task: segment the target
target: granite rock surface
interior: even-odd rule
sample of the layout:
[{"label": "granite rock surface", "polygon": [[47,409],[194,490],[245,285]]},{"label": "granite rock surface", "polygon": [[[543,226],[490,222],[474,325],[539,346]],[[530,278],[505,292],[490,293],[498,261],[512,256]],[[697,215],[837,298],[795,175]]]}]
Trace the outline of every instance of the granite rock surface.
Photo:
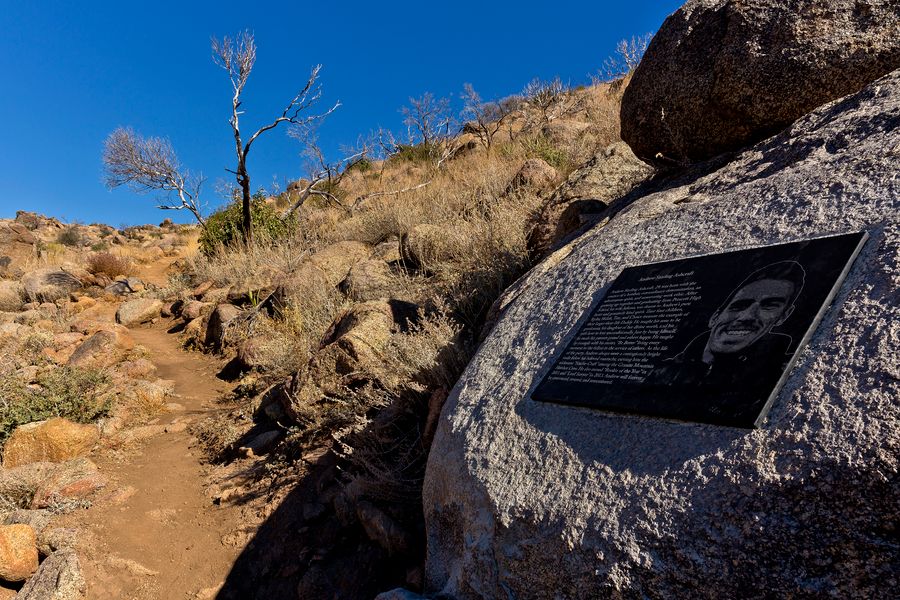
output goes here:
[{"label": "granite rock surface", "polygon": [[[886,597],[900,585],[898,458],[900,454],[900,308],[897,301],[900,284],[900,71],[894,71],[854,94],[820,107],[777,135],[700,174],[660,184],[658,191],[637,197],[605,225],[595,227],[567,247],[555,266],[539,268],[516,285],[497,322],[445,403],[430,454],[424,487],[424,506],[428,533],[427,592],[457,598],[744,597],[765,591],[775,597]],[[537,402],[529,397],[587,311],[624,267],[865,229],[871,236],[759,429],[749,430],[661,420]]]}]

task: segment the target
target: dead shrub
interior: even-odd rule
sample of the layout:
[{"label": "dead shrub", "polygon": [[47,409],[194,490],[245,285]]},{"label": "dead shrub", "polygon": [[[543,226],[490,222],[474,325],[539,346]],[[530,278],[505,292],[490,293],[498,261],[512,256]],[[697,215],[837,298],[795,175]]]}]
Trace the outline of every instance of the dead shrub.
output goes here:
[{"label": "dead shrub", "polygon": [[113,278],[128,274],[132,267],[131,261],[126,257],[118,256],[108,252],[98,252],[89,256],[87,260],[87,270],[93,274],[103,274]]}]

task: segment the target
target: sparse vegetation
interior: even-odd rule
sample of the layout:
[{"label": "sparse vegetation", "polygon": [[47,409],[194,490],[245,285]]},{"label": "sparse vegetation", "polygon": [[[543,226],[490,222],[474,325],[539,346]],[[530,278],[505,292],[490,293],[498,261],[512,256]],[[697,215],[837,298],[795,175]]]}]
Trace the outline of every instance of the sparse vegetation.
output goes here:
[{"label": "sparse vegetation", "polygon": [[15,428],[19,425],[58,416],[82,423],[91,422],[105,415],[110,408],[110,403],[100,399],[100,391],[108,382],[108,376],[100,370],[66,366],[59,366],[40,375],[35,386],[30,386],[15,374],[0,375],[0,445],[2,445]]},{"label": "sparse vegetation", "polygon": [[[208,255],[215,251],[218,247],[232,245],[243,240],[243,204],[239,201],[235,201],[210,215],[200,236],[199,242],[202,251]],[[257,232],[259,246],[279,240],[291,232],[294,226],[294,220],[291,216],[283,219],[279,213],[265,202],[265,194],[257,194],[250,204],[250,211],[253,229]]]},{"label": "sparse vegetation", "polygon": [[70,247],[78,247],[84,244],[84,238],[79,226],[77,225],[69,225],[58,234],[56,239],[57,243]]}]

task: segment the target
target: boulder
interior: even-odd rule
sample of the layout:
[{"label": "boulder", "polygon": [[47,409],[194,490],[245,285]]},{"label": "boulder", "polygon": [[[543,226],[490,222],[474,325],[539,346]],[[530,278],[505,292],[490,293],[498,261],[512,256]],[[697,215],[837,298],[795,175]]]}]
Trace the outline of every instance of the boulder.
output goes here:
[{"label": "boulder", "polygon": [[147,298],[126,301],[121,303],[116,313],[116,322],[127,327],[145,323],[159,317],[163,304],[160,300]]},{"label": "boulder", "polygon": [[61,464],[36,488],[31,504],[31,509],[54,508],[68,504],[86,500],[106,485],[106,479],[100,473],[96,465],[87,458],[77,458]]},{"label": "boulder", "polygon": [[530,223],[529,249],[533,256],[542,256],[572,232],[591,222],[596,222],[605,217],[613,204],[640,183],[652,175],[653,170],[635,156],[626,143],[618,142],[598,152],[584,165],[573,172],[568,178],[543,204]]},{"label": "boulder", "polygon": [[205,338],[205,333],[206,319],[202,317],[199,317],[188,322],[185,326],[183,332],[185,345],[189,347],[200,345]]},{"label": "boulder", "polygon": [[36,534],[30,525],[24,524],[0,525],[0,580],[8,582],[22,582],[38,569],[38,555]]},{"label": "boulder", "polygon": [[820,105],[861,89],[864,85],[900,67],[900,12],[896,0],[829,0],[811,3],[801,0],[750,0],[742,2],[723,0],[691,0],[666,19],[650,43],[623,96],[621,110],[621,136],[641,159],[660,166],[695,162],[744,147],[776,133]]},{"label": "boulder", "polygon": [[388,239],[378,244],[374,247],[370,258],[376,260],[381,260],[387,263],[392,263],[399,262],[401,259],[399,248],[399,238],[392,236]]},{"label": "boulder", "polygon": [[[900,71],[895,71],[856,94],[822,107],[778,134],[706,172],[696,171],[637,198],[606,225],[581,235],[557,265],[526,278],[445,402],[428,459],[423,495],[427,534],[426,592],[460,599],[492,597],[676,597],[713,598],[770,595],[774,597],[888,597],[897,579],[896,520],[900,513],[898,368],[900,251],[898,158],[900,154]],[[871,236],[773,404],[766,420],[758,429],[748,430],[625,415],[533,401],[529,396],[559,354],[568,335],[623,267],[863,229]]]},{"label": "boulder", "polygon": [[64,549],[54,553],[42,562],[38,570],[27,582],[16,597],[19,600],[77,600],[83,597],[86,590],[86,585],[79,562],[74,550]]},{"label": "boulder", "polygon": [[55,417],[48,420],[21,425],[15,429],[6,442],[3,449],[3,467],[8,468],[35,462],[62,462],[82,455],[88,452],[99,439],[99,433],[97,427],[93,425],[75,423],[64,418]]},{"label": "boulder", "polygon": [[0,280],[0,311],[15,312],[21,310],[24,302],[24,288],[18,282],[5,280]]},{"label": "boulder", "polygon": [[184,304],[181,313],[182,318],[186,321],[191,321],[200,317],[206,316],[211,313],[215,306],[211,303],[198,301],[194,300],[190,300]]},{"label": "boulder", "polygon": [[555,168],[542,159],[538,158],[532,158],[525,161],[509,183],[506,189],[506,194],[510,194],[520,190],[528,189],[536,191],[539,191],[551,185],[555,182],[559,175]]},{"label": "boulder", "polygon": [[241,342],[237,350],[236,359],[240,365],[245,370],[250,370],[255,368],[264,366],[267,356],[269,355],[268,348],[271,343],[269,338],[262,336],[253,336]]},{"label": "boulder", "polygon": [[356,241],[343,241],[328,246],[311,256],[310,262],[323,272],[330,286],[337,287],[345,278],[354,264],[369,257],[371,249],[367,244]]},{"label": "boulder", "polygon": [[385,261],[369,259],[356,263],[350,270],[346,278],[340,283],[340,291],[352,300],[360,302],[391,297],[396,287],[396,281],[393,277],[389,266]]},{"label": "boulder", "polygon": [[219,304],[211,314],[207,325],[204,343],[208,346],[215,348],[220,348],[225,344],[227,327],[231,322],[241,314],[241,309],[231,304]]},{"label": "boulder", "polygon": [[134,340],[122,326],[120,331],[112,328],[98,331],[78,346],[68,360],[68,364],[74,366],[81,366],[89,364],[97,366],[109,366],[117,360],[117,351],[126,351],[132,349],[135,345]]},{"label": "boulder", "polygon": [[51,302],[68,297],[70,293],[82,287],[82,281],[75,275],[65,270],[58,268],[42,268],[28,273],[22,277],[22,282],[26,297],[33,302]]}]

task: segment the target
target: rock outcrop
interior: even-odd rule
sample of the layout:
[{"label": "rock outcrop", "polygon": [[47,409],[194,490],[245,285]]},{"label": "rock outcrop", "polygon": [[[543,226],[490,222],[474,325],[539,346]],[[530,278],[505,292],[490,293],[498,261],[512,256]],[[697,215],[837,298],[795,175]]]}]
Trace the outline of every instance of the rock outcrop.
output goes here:
[{"label": "rock outcrop", "polygon": [[12,272],[21,267],[31,258],[35,256],[35,248],[37,240],[27,227],[20,223],[5,221],[0,223],[0,272]]},{"label": "rock outcrop", "polygon": [[529,250],[533,256],[541,256],[570,234],[588,223],[593,223],[603,219],[614,201],[622,197],[639,183],[652,175],[654,170],[638,159],[625,142],[618,142],[598,152],[584,165],[573,172],[542,206],[532,220],[529,238]]},{"label": "rock outcrop", "polygon": [[737,150],[776,133],[817,106],[861,89],[865,84],[900,67],[900,7],[897,0],[828,0],[823,2],[759,0],[736,2],[725,0],[690,0],[666,20],[654,37],[623,96],[621,134],[640,159],[662,166],[700,161],[724,152]]},{"label": "rock outcrop", "polygon": [[[635,200],[608,223],[581,236],[555,268],[540,269],[516,286],[517,293],[446,401],[429,458],[423,493],[428,535],[426,590],[456,598],[739,597],[764,593],[776,596],[888,597],[897,580],[896,519],[900,511],[898,482],[900,369],[895,357],[900,338],[900,308],[896,302],[900,280],[900,178],[900,71],[894,71],[855,94],[821,107],[780,133],[706,172],[689,174]],[[871,236],[759,429],[749,430],[667,421],[536,402],[529,397],[585,311],[602,297],[605,288],[627,266],[863,229]]]}]

